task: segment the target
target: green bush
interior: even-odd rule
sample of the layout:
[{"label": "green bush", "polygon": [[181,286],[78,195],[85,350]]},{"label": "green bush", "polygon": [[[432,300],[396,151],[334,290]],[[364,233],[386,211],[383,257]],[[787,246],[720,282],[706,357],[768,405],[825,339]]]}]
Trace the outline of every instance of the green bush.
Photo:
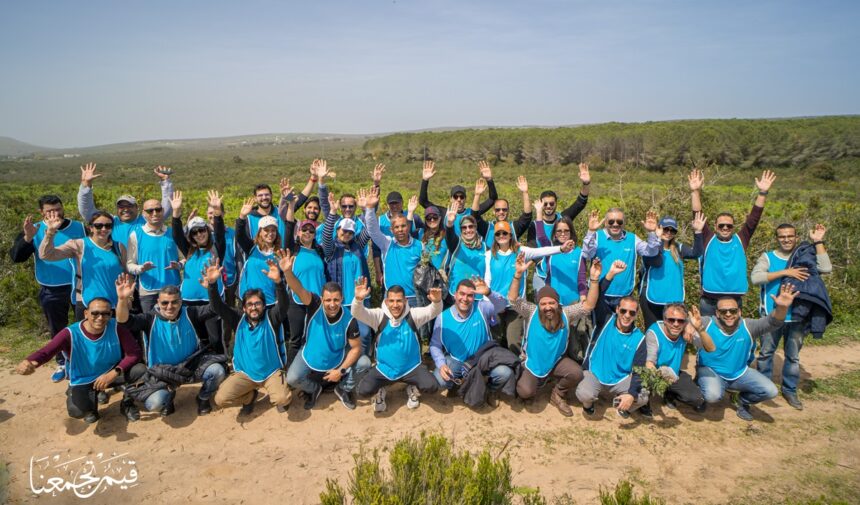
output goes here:
[{"label": "green bush", "polygon": [[601,488],[599,496],[601,505],[661,505],[666,504],[662,499],[652,498],[646,493],[641,496],[637,496],[634,492],[634,486],[629,480],[622,480],[617,483],[613,491]]}]

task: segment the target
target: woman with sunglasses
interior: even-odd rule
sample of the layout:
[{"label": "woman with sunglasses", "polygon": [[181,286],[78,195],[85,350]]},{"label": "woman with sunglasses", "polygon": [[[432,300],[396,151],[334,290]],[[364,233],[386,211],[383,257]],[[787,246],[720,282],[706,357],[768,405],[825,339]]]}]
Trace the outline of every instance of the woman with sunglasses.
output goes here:
[{"label": "woman with sunglasses", "polygon": [[126,247],[113,240],[111,235],[114,223],[113,216],[103,211],[96,211],[91,216],[87,228],[88,236],[81,239],[71,239],[58,246],[54,247],[54,237],[63,221],[58,211],[51,211],[45,217],[46,228],[45,239],[40,243],[39,256],[43,261],[55,261],[72,257],[76,262],[76,300],[75,313],[77,322],[84,318],[84,310],[94,298],[103,298],[109,301],[111,309],[116,307],[117,298],[114,282],[121,273],[125,272],[126,258]]},{"label": "woman with sunglasses", "polygon": [[702,213],[697,212],[692,223],[694,238],[692,247],[677,242],[678,224],[674,217],[666,216],[660,218],[658,232],[662,241],[662,253],[652,257],[643,257],[644,269],[643,284],[640,290],[640,304],[642,308],[646,328],[650,328],[655,322],[661,319],[666,304],[685,301],[684,270],[683,260],[697,260],[704,251],[702,231],[707,221]]},{"label": "woman with sunglasses", "polygon": [[584,300],[588,290],[586,261],[582,261],[581,247],[575,245],[578,238],[571,219],[562,216],[554,225],[551,234],[551,238],[553,246],[560,246],[572,243],[571,247],[563,250],[561,254],[550,256],[543,260],[546,274],[546,285],[550,286],[555,289],[559,296],[561,305],[569,305]]},{"label": "woman with sunglasses", "polygon": [[[446,239],[447,247],[450,252],[449,279],[449,293],[453,296],[460,281],[478,277],[483,278],[485,271],[485,258],[486,248],[482,239],[478,233],[476,219],[471,215],[463,216],[460,220],[460,235],[458,236],[454,225],[458,215],[457,211],[459,206],[457,200],[452,198],[451,203],[446,215]],[[476,292],[475,299],[478,300],[483,297]]]}]

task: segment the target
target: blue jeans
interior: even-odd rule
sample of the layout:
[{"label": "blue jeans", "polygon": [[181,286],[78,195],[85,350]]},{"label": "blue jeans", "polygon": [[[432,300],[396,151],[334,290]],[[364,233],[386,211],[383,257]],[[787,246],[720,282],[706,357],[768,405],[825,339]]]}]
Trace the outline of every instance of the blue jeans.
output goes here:
[{"label": "blue jeans", "polygon": [[730,381],[718,376],[710,367],[698,366],[696,370],[696,381],[707,403],[715,403],[720,401],[727,389],[739,392],[742,402],[746,405],[753,404],[776,397],[778,392],[772,381],[754,369],[747,367],[746,371],[738,378]]},{"label": "blue jeans", "polygon": [[[213,363],[206,368],[202,377],[202,385],[197,397],[204,400],[210,399],[226,376],[226,372],[223,365],[219,363]],[[169,402],[173,398],[174,393],[166,389],[161,389],[148,396],[144,402],[144,409],[147,411],[161,411]]]},{"label": "blue jeans", "polygon": [[[289,368],[287,374],[287,382],[291,387],[299,389],[307,393],[312,394],[322,387],[322,378],[325,373],[312,370],[307,364],[300,351],[295,358]],[[347,368],[347,372],[341,379],[339,384],[341,389],[348,392],[353,390],[357,384],[371,366],[370,360],[366,355],[362,355],[355,364]]]},{"label": "blue jeans", "polygon": [[[467,374],[463,363],[450,355],[446,355],[446,364],[451,370],[455,380],[447,381],[442,378],[439,367],[433,373],[442,388],[446,389],[450,389],[462,379]],[[510,377],[513,373],[512,369],[504,365],[499,365],[490,371],[488,379],[488,385],[490,390],[498,390]]]},{"label": "blue jeans", "polygon": [[773,357],[781,338],[784,342],[784,360],[782,372],[782,389],[784,393],[796,394],[800,374],[799,355],[805,335],[803,331],[804,324],[800,322],[788,322],[778,329],[762,336],[760,353],[757,359],[757,365],[758,371],[768,378],[772,378]]}]

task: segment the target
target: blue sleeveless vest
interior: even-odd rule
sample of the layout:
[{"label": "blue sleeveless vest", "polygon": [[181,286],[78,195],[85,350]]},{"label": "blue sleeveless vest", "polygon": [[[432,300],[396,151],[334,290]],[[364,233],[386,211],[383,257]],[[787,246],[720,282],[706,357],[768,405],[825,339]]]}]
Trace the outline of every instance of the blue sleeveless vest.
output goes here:
[{"label": "blue sleeveless vest", "polygon": [[597,231],[597,249],[596,256],[601,259],[602,269],[600,280],[605,277],[614,261],[621,260],[627,264],[627,269],[614,277],[605,294],[606,296],[619,297],[630,295],[633,291],[636,276],[637,260],[638,256],[635,247],[635,234],[626,231],[624,239],[618,241],[612,240],[605,229]]},{"label": "blue sleeveless vest", "polygon": [[594,374],[601,384],[611,386],[619,383],[632,373],[633,361],[638,348],[645,337],[641,330],[634,327],[630,333],[622,333],[616,326],[616,316],[613,315],[601,330],[595,343],[593,339],[588,352],[588,369]]},{"label": "blue sleeveless vest", "polygon": [[410,244],[406,246],[402,246],[392,240],[388,249],[382,256],[382,262],[384,270],[384,282],[386,292],[391,286],[398,285],[404,289],[407,298],[416,296],[412,276],[416,266],[421,261],[422,244],[416,240],[411,239]]},{"label": "blue sleeveless vest", "polygon": [[[286,247],[286,227],[285,223],[281,218],[277,211],[273,209],[273,211],[270,215],[276,219],[277,223],[278,233],[281,239],[281,246],[282,248]],[[253,213],[247,215],[249,233],[252,240],[256,237],[258,230],[260,218],[261,219],[266,216],[256,215]]]},{"label": "blue sleeveless vest", "polygon": [[524,365],[535,377],[542,378],[546,377],[561,359],[567,349],[569,333],[569,320],[562,310],[562,328],[552,334],[542,326],[539,316],[539,309],[536,309],[527,324],[523,346],[526,357]]},{"label": "blue sleeveless vest", "polygon": [[559,296],[561,305],[567,305],[579,302],[579,293],[578,286],[581,263],[581,255],[582,251],[580,247],[576,247],[568,253],[561,253],[544,258],[542,262],[547,264],[547,273],[546,278],[547,284],[555,289]]},{"label": "blue sleeveless vest", "polygon": [[[296,255],[293,270],[296,277],[305,289],[310,292],[319,296],[322,294],[322,288],[325,283],[325,268],[323,262],[318,253],[314,250],[301,246]],[[298,305],[304,305],[294,292],[292,296],[294,303]]]},{"label": "blue sleeveless vest", "polygon": [[138,276],[141,288],[151,291],[157,290],[168,285],[180,285],[180,273],[176,270],[165,270],[171,261],[179,261],[178,250],[172,236],[171,228],[167,227],[164,233],[160,236],[151,236],[140,227],[136,230],[137,246],[137,263],[141,265],[147,262],[152,262],[156,267],[143,273]]},{"label": "blue sleeveless vest", "polygon": [[[183,272],[183,278],[181,286],[181,296],[184,301],[208,301],[208,291],[200,283],[203,270],[207,267],[212,256],[212,250],[204,250],[197,249],[194,253],[187,257]],[[224,293],[224,287],[221,276],[217,282],[219,294],[223,297]]]},{"label": "blue sleeveless vest", "polygon": [[116,278],[125,270],[120,261],[120,257],[111,249],[103,249],[94,243],[91,238],[87,237],[83,239],[83,250],[81,260],[81,277],[82,291],[81,296],[83,304],[87,307],[92,299],[100,297],[110,300],[112,309],[116,307],[117,298],[115,284]]},{"label": "blue sleeveless vest", "polygon": [[396,327],[392,326],[390,319],[379,334],[376,344],[376,357],[377,361],[376,368],[383,376],[392,381],[396,381],[411,372],[421,364],[421,345],[417,335],[405,319]]},{"label": "blue sleeveless vest", "polygon": [[[40,258],[38,252],[34,254],[35,270],[35,277],[38,283],[43,286],[60,286],[73,285],[75,278],[76,262],[74,258],[68,258],[57,261],[46,261]],[[70,225],[54,234],[54,243],[55,247],[62,245],[72,239],[81,239],[85,237],[84,227],[79,221],[70,221]],[[45,235],[48,224],[41,222],[33,239],[34,248],[38,251]]]},{"label": "blue sleeveless vest", "polygon": [[[485,249],[482,243],[478,249],[473,249],[466,247],[460,242],[457,248],[453,251],[450,269],[449,284],[449,292],[453,295],[457,288],[457,284],[462,280],[469,279],[473,276],[484,277],[485,261]],[[475,298],[477,300],[483,297],[476,293]]]},{"label": "blue sleeveless vest", "polygon": [[[774,302],[770,295],[778,296],[783,278],[777,278],[761,286],[760,291],[760,313],[762,317],[769,315],[775,308]],[[769,261],[768,272],[774,272],[786,269],[789,260],[779,257],[773,250],[766,253]],[[792,322],[792,308],[790,305],[785,319],[785,323]]]},{"label": "blue sleeveless vest", "polygon": [[706,331],[713,341],[716,347],[715,351],[707,352],[703,349],[698,352],[698,365],[710,367],[719,377],[729,381],[739,378],[746,370],[749,362],[753,359],[755,347],[752,337],[747,328],[745,320],[741,319],[735,332],[731,335],[726,335],[717,325],[712,317],[707,327]]},{"label": "blue sleeveless vest", "polygon": [[668,366],[674,371],[677,376],[680,372],[680,369],[683,357],[686,351],[686,341],[680,336],[674,341],[668,338],[665,332],[664,323],[661,321],[657,321],[649,328],[657,337],[658,350],[656,366],[659,367],[664,366]]},{"label": "blue sleeveless vest", "polygon": [[113,217],[113,226],[111,236],[113,241],[120,243],[127,248],[128,244],[128,240],[130,233],[139,227],[143,226],[146,222],[142,215],[139,214],[136,219],[129,222],[123,222],[116,216]]},{"label": "blue sleeveless vest", "polygon": [[[488,261],[491,275],[490,289],[506,296],[511,285],[515,272],[516,253],[510,250],[506,254],[499,250],[494,257],[490,249],[485,252],[486,261]],[[520,282],[520,296],[524,298],[526,290],[526,283],[523,278]],[[482,279],[485,276],[481,275]]]},{"label": "blue sleeveless vest", "polygon": [[[663,256],[663,262],[661,267],[649,267],[647,271],[646,284],[646,299],[651,303],[661,305],[674,302],[683,302],[685,298],[684,275],[684,270],[683,259],[679,257],[677,264],[672,256],[671,251],[665,249],[660,252]],[[680,251],[681,245],[677,244]]]},{"label": "blue sleeveless vest", "polygon": [[455,319],[456,306],[452,306],[442,314],[441,333],[441,339],[446,351],[459,361],[464,362],[474,355],[477,351],[490,337],[489,326],[480,310],[474,306],[468,318],[462,322]]},{"label": "blue sleeveless vest", "polygon": [[122,350],[117,331],[117,324],[115,319],[110,319],[102,335],[94,341],[87,338],[80,327],[81,321],[68,326],[71,334],[71,352],[68,363],[70,385],[75,386],[91,384],[102,375],[116,367],[123,357]]},{"label": "blue sleeveless vest", "polygon": [[267,263],[269,259],[276,260],[274,252],[266,254],[262,253],[255,245],[244,264],[239,283],[238,295],[240,299],[248,289],[261,289],[265,296],[265,301],[267,306],[272,306],[277,302],[275,284],[263,271],[268,271],[269,267]]},{"label": "blue sleeveless vest", "polygon": [[329,322],[321,304],[314,313],[308,315],[305,333],[306,342],[302,349],[302,357],[312,370],[324,372],[338,367],[343,361],[347,351],[348,343],[346,332],[353,318],[348,308],[342,306],[340,317],[334,322]]},{"label": "blue sleeveless vest", "polygon": [[744,295],[748,289],[747,273],[746,269],[747,263],[745,252],[743,245],[738,235],[734,234],[728,242],[722,242],[716,236],[711,239],[706,247],[703,255],[700,259],[700,270],[702,277],[702,285],[703,291],[713,294]]},{"label": "blue sleeveless vest", "polygon": [[198,349],[200,342],[192,324],[187,314],[187,307],[182,307],[178,319],[174,322],[168,321],[156,316],[145,340],[147,365],[151,367],[160,364],[177,365],[183,362]]},{"label": "blue sleeveless vest", "polygon": [[235,231],[233,228],[227,227],[225,233],[225,257],[222,262],[225,269],[227,285],[232,286],[236,279],[237,274],[236,249]]},{"label": "blue sleeveless vest", "polygon": [[284,367],[286,352],[283,341],[272,327],[267,313],[264,313],[263,320],[252,330],[244,315],[240,321],[236,333],[233,354],[233,367],[235,371],[244,373],[252,380],[256,382],[262,382]]}]

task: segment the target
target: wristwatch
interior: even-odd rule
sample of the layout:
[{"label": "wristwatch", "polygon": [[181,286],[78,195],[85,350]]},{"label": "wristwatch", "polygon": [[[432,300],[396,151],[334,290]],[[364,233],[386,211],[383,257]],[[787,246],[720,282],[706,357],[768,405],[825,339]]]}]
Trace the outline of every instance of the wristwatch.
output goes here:
[{"label": "wristwatch", "polygon": [[346,375],[348,371],[348,369],[346,368],[342,368],[339,370],[341,375]]}]

